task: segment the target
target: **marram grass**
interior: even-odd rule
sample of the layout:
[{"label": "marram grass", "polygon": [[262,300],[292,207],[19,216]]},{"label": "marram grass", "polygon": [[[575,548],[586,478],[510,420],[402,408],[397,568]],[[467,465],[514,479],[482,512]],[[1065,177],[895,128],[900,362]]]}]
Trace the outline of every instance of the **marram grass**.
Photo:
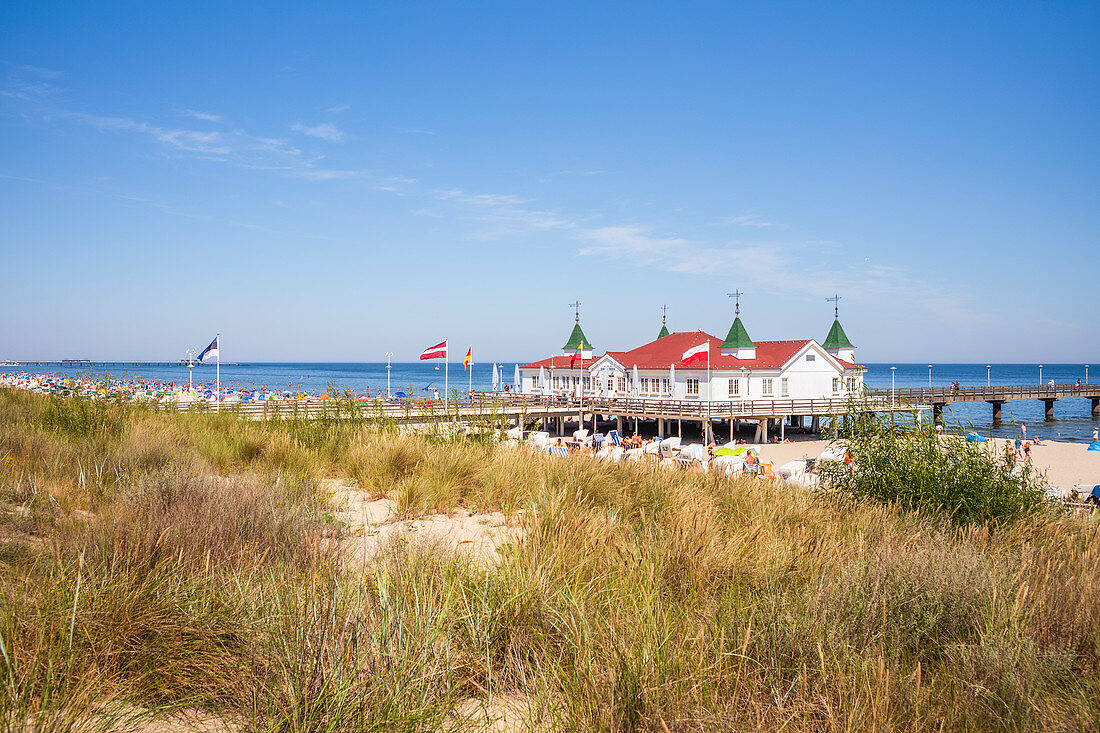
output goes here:
[{"label": "marram grass", "polygon": [[[540,457],[450,435],[403,435],[387,425],[349,420],[249,422],[230,415],[166,413],[128,405],[43,398],[0,390],[0,724],[11,731],[138,728],[148,719],[186,715],[230,729],[263,731],[474,730],[488,720],[483,711],[509,709],[509,721],[529,730],[1093,730],[1099,728],[1100,534],[1096,520],[1039,511],[960,524],[942,512],[825,495],[715,476]],[[366,565],[339,552],[342,528],[326,480],[354,481],[367,495],[393,497],[406,517],[458,507],[505,510],[528,532],[491,567],[474,566],[429,547],[398,542]]]}]

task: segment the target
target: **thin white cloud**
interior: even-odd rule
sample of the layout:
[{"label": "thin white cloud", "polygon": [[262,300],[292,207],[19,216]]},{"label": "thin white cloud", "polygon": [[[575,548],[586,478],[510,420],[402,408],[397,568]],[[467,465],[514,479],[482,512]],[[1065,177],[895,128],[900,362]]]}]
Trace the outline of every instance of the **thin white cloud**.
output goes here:
[{"label": "thin white cloud", "polygon": [[755,215],[742,215],[728,218],[725,222],[726,224],[744,227],[763,228],[772,227],[774,223],[766,221]]},{"label": "thin white cloud", "polygon": [[[836,290],[861,300],[904,298],[943,318],[958,318],[968,310],[964,300],[919,280],[903,269],[872,263],[867,258],[846,256],[842,247],[826,240],[791,241],[774,238],[770,241],[697,241],[679,234],[664,234],[638,223],[593,226],[587,219],[532,207],[533,200],[523,196],[496,193],[482,194],[449,188],[435,193],[437,200],[464,207],[464,217],[487,225],[470,238],[488,240],[512,236],[519,232],[558,231],[578,243],[577,255],[681,274],[734,278],[763,292],[776,295],[801,294],[808,297],[821,297]],[[413,213],[435,217],[438,213],[421,209]],[[759,224],[755,216],[742,220]]]},{"label": "thin white cloud", "polygon": [[292,130],[296,131],[308,136],[338,143],[344,141],[346,135],[334,125],[330,123],[322,123],[311,126],[304,125],[299,122],[292,125]]},{"label": "thin white cloud", "polygon": [[44,68],[27,65],[9,67],[0,84],[0,96],[26,102],[41,102],[59,92],[58,88],[49,81],[61,76],[61,72]]},{"label": "thin white cloud", "polygon": [[315,181],[346,179],[358,175],[359,171],[324,169],[317,164],[321,157],[308,155],[286,139],[254,135],[240,129],[220,130],[198,130],[159,126],[132,119],[75,113],[66,113],[63,117],[109,132],[124,132],[147,136],[175,153],[193,155],[204,159],[222,162],[250,169],[275,171],[289,177]]},{"label": "thin white cloud", "polygon": [[343,104],[327,108],[326,111],[330,113],[337,113],[341,112],[346,111],[350,108],[350,104]]},{"label": "thin white cloud", "polygon": [[191,109],[185,109],[182,114],[201,120],[211,122],[220,122],[223,118],[219,115]]},{"label": "thin white cloud", "polygon": [[438,134],[436,132],[428,129],[420,128],[408,128],[401,130],[402,133],[407,134],[434,135]]}]

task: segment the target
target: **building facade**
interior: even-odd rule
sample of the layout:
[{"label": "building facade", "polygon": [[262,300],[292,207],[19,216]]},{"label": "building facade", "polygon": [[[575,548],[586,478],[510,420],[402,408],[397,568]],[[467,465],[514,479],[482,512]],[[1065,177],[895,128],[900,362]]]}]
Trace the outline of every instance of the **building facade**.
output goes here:
[{"label": "building facade", "polygon": [[[657,339],[627,351],[609,351],[596,356],[581,327],[578,318],[561,354],[520,366],[521,389],[524,394],[565,395],[584,395],[590,397],[629,397],[661,400],[738,401],[745,400],[842,398],[862,392],[864,368],[855,362],[855,349],[836,318],[825,340],[820,343],[813,339],[765,341],[753,342],[738,315],[724,340],[701,331],[669,333],[664,325]],[[683,354],[696,349],[697,355],[685,364]],[[700,356],[695,347],[705,346]]]}]

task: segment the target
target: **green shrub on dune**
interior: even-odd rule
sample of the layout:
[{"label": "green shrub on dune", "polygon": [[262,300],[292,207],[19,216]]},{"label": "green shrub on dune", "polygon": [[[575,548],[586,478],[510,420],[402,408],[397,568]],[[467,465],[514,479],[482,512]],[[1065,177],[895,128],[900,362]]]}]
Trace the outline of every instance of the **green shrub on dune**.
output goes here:
[{"label": "green shrub on dune", "polygon": [[852,462],[821,462],[820,471],[825,484],[837,493],[861,500],[869,500],[948,517],[959,525],[1017,520],[1047,508],[1041,477],[1027,464],[1017,465],[992,451],[992,443],[968,442],[954,436],[939,436],[930,426],[908,425],[904,429],[890,423],[886,417],[867,410],[861,410],[840,430]]}]

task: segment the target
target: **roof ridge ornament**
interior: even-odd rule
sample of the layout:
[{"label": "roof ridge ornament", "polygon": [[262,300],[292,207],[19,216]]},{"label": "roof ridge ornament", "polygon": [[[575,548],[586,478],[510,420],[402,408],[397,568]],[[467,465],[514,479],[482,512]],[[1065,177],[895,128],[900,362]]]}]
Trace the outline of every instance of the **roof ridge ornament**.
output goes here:
[{"label": "roof ridge ornament", "polygon": [[838,320],[839,306],[839,301],[843,298],[837,294],[834,294],[834,296],[824,299],[828,302],[834,302],[834,318]]}]

